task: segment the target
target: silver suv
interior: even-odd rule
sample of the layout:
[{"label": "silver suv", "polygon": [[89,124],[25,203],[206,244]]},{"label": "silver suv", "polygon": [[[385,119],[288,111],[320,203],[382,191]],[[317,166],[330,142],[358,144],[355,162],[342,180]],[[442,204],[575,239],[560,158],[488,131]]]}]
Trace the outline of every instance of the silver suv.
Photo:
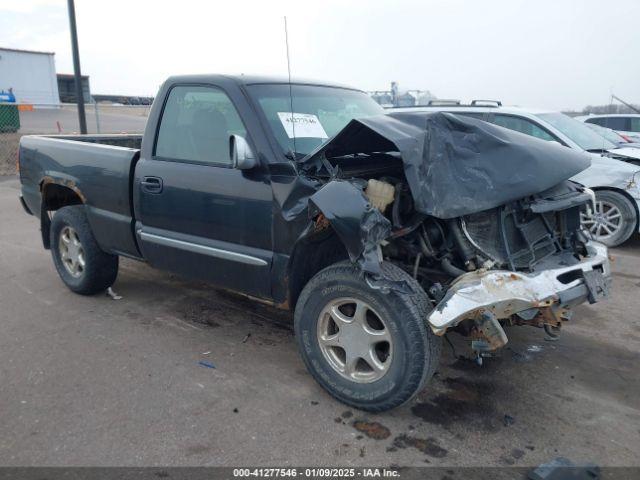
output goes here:
[{"label": "silver suv", "polygon": [[595,210],[587,212],[582,217],[583,224],[591,233],[595,239],[609,246],[617,246],[629,239],[640,227],[640,186],[640,167],[626,162],[640,162],[640,149],[622,148],[606,139],[582,123],[562,113],[547,110],[505,106],[498,101],[475,100],[465,106],[456,100],[444,101],[431,101],[428,106],[418,107],[393,108],[393,111],[441,111],[464,115],[482,120],[544,140],[556,142],[567,147],[588,152],[592,157],[592,165],[572,179],[594,190],[596,194]]}]

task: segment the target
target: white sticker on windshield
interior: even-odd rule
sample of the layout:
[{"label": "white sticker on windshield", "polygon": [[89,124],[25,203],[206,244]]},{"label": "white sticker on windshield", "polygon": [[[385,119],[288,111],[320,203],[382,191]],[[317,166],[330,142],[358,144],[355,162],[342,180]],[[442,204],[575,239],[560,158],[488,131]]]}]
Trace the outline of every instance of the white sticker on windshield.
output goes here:
[{"label": "white sticker on windshield", "polygon": [[300,138],[329,138],[325,131],[317,116],[312,114],[284,112],[277,112],[281,122],[289,138],[293,138],[295,132],[295,137]]}]

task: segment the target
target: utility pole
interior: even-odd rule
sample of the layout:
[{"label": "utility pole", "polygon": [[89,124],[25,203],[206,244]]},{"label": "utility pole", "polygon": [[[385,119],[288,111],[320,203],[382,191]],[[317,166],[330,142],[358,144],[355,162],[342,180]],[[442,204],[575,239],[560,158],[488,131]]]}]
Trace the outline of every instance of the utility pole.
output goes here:
[{"label": "utility pole", "polygon": [[87,134],[87,129],[86,118],[82,82],[79,53],[77,32],[74,0],[68,0],[68,12],[71,37],[73,60],[74,67],[75,87],[77,103],[79,125],[81,134]]}]

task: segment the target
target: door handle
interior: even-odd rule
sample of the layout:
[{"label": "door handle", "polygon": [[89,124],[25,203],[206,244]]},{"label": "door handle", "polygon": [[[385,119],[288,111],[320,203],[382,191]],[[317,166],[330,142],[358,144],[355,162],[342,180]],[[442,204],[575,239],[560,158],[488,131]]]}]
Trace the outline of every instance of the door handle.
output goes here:
[{"label": "door handle", "polygon": [[148,193],[155,193],[153,194],[161,193],[163,188],[163,182],[161,178],[157,177],[149,176],[144,176],[141,182],[141,186],[142,190]]}]

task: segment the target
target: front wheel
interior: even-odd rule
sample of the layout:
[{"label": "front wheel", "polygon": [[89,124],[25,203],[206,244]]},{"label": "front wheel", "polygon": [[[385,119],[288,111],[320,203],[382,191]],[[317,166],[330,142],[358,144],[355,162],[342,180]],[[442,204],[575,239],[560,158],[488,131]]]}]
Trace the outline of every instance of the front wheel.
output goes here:
[{"label": "front wheel", "polygon": [[50,244],[54,263],[60,277],[68,288],[77,293],[87,295],[98,293],[105,290],[115,282],[118,270],[118,256],[109,254],[101,250],[96,241],[85,214],[83,206],[67,206],[57,211],[53,217],[50,230]]},{"label": "front wheel", "polygon": [[358,409],[375,412],[391,409],[406,402],[419,392],[434,373],[440,357],[441,340],[426,325],[426,319],[431,308],[427,295],[415,280],[393,264],[383,263],[382,268],[388,278],[407,281],[414,291],[411,295],[392,291],[385,294],[368,286],[357,267],[348,262],[342,262],[328,267],[313,277],[303,290],[296,305],[294,321],[296,337],[302,357],[309,371],[322,387],[339,400]]},{"label": "front wheel", "polygon": [[589,231],[593,239],[610,247],[614,247],[623,243],[630,238],[636,229],[637,221],[636,211],[631,201],[622,194],[614,191],[606,190],[598,190],[596,194],[595,210],[590,215],[586,213],[581,214],[581,221],[584,228]]}]

